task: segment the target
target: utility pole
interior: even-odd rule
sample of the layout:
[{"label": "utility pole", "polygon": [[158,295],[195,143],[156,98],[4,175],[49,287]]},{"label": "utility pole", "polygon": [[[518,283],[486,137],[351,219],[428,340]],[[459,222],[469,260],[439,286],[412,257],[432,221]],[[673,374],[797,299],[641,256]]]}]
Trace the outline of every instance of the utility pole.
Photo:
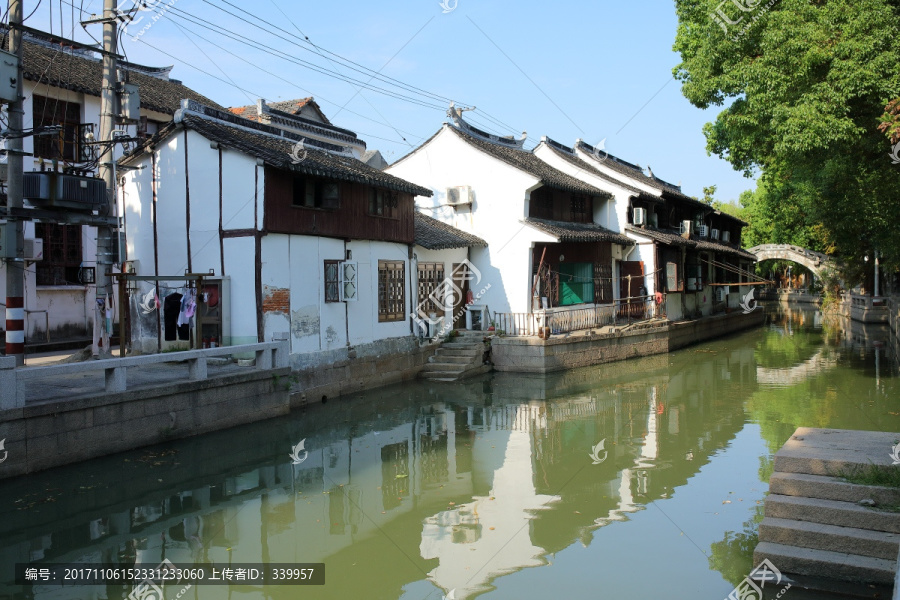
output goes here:
[{"label": "utility pole", "polygon": [[[116,210],[115,181],[113,130],[118,109],[116,53],[117,49],[117,0],[104,0],[103,19],[103,49],[101,103],[99,130],[99,175],[106,183],[108,199],[106,215],[114,215]],[[113,289],[110,273],[112,269],[117,239],[112,226],[103,225],[98,227],[96,270],[96,292],[94,334],[92,349],[94,355],[103,358],[111,358],[110,341],[110,327],[106,320],[107,298],[112,299]],[[120,314],[120,343],[124,343],[123,334]],[[113,303],[109,302],[110,311]]]},{"label": "utility pole", "polygon": [[[9,27],[8,51],[18,57],[16,100],[9,105],[9,135],[6,141],[8,161],[7,206],[10,211],[23,208],[23,157],[22,152],[23,142],[22,133],[24,112],[23,108],[22,81],[23,72],[22,65],[23,50],[21,29],[17,26],[22,25],[23,9],[21,0],[8,0]],[[5,350],[7,356],[14,356],[18,365],[24,365],[25,320],[24,297],[24,260],[23,256],[24,244],[23,222],[16,217],[7,224],[7,231],[15,247],[15,257],[6,259],[6,335]]]}]

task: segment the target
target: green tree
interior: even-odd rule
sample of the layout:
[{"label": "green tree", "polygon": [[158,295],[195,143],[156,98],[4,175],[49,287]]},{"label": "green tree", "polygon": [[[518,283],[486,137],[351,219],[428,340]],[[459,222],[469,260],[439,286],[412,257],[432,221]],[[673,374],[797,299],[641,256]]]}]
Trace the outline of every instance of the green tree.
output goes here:
[{"label": "green tree", "polygon": [[900,93],[900,0],[777,0],[773,3],[756,0],[675,0],[680,25],[674,47],[683,60],[674,70],[685,96],[697,107],[723,106],[715,121],[704,126],[708,151],[723,157],[748,176],[761,171],[761,184],[752,197],[741,197],[753,230],[748,237],[769,234],[770,240],[837,252],[850,262],[879,249],[887,264],[900,265],[900,168],[890,162],[890,144],[883,129],[886,108]]}]

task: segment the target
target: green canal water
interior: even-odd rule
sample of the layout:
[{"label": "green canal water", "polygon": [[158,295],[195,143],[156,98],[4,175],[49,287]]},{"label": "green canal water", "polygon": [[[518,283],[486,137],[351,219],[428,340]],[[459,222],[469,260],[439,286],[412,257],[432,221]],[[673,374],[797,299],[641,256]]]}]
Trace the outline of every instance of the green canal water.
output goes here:
[{"label": "green canal water", "polygon": [[197,564],[325,563],[326,585],[301,587],[241,583],[163,587],[165,598],[250,600],[308,598],[361,599],[523,598],[722,599],[753,569],[752,556],[774,454],[799,425],[900,432],[900,381],[884,330],[822,320],[819,313],[781,309],[762,328],[665,355],[543,376],[495,374],[456,385],[418,382],[357,394],[281,418],[0,482],[0,599],[127,599],[133,587],[119,584],[59,588],[40,583],[28,588],[14,585],[14,565],[78,562],[155,565],[166,559],[182,568]]}]

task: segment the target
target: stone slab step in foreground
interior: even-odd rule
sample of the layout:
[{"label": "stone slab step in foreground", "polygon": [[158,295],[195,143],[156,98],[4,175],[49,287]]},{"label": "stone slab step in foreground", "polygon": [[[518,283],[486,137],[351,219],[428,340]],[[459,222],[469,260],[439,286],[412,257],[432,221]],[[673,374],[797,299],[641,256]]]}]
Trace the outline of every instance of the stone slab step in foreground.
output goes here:
[{"label": "stone slab step in foreground", "polygon": [[771,494],[765,499],[765,516],[777,518],[811,522],[853,528],[894,533],[900,533],[900,513],[891,512],[839,501]]},{"label": "stone slab step in foreground", "polygon": [[836,476],[844,472],[872,465],[892,466],[891,449],[900,439],[900,434],[889,432],[863,432],[843,430],[819,429],[800,427],[776,454],[774,461],[774,471],[780,472],[802,473],[827,476]]},{"label": "stone slab step in foreground", "polygon": [[805,548],[834,551],[837,547],[843,552],[894,561],[900,549],[900,534],[868,530],[772,517],[766,517],[759,526],[759,539],[769,542]]},{"label": "stone slab step in foreground", "polygon": [[799,473],[790,473],[774,472],[770,478],[770,493],[781,495],[824,499],[856,503],[862,500],[871,499],[878,505],[885,506],[900,506],[900,489],[896,489],[874,486],[854,484],[832,477]]},{"label": "stone slab step in foreground", "polygon": [[896,561],[816,549],[802,548],[769,542],[760,542],[754,552],[753,564],[759,564],[765,559],[769,560],[782,572],[827,579],[836,579],[877,584],[892,584],[895,576]]}]

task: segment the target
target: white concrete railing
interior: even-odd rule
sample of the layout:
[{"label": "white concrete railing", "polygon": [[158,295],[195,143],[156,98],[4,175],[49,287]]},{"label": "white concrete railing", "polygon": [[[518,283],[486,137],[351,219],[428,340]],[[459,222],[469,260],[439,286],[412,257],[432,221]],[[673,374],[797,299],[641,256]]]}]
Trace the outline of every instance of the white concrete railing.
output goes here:
[{"label": "white concrete railing", "polygon": [[208,379],[207,359],[244,354],[255,354],[255,369],[264,370],[289,366],[290,345],[288,339],[276,341],[196,350],[89,361],[69,364],[38,367],[16,368],[14,357],[0,357],[0,410],[25,407],[25,383],[59,375],[79,374],[102,370],[105,374],[105,392],[110,393],[127,391],[127,369],[165,363],[188,363],[188,380],[197,381]]}]

